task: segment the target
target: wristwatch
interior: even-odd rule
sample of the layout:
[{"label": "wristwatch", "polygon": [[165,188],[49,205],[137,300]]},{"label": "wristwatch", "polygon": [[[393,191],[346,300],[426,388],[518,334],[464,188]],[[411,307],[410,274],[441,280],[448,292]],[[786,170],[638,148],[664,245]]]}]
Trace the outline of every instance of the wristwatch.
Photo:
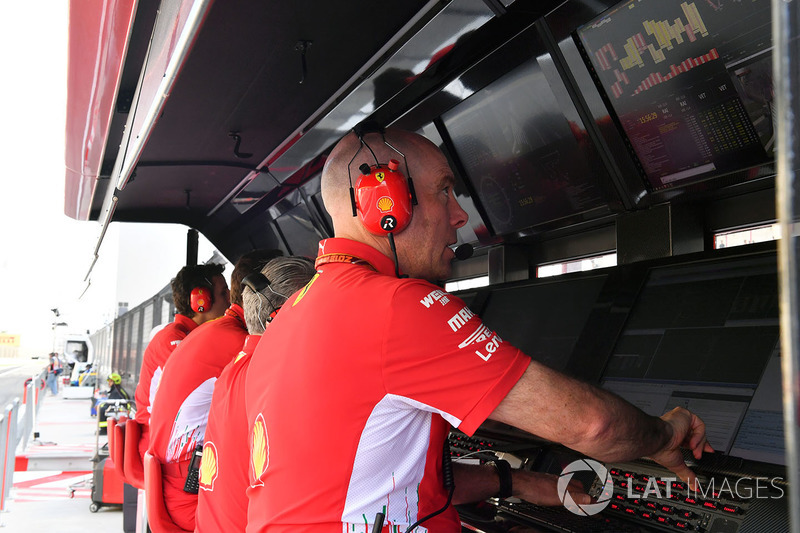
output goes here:
[{"label": "wristwatch", "polygon": [[496,497],[503,499],[512,496],[512,474],[509,462],[501,459],[498,459],[485,464],[494,466],[499,477],[500,485],[499,491]]}]

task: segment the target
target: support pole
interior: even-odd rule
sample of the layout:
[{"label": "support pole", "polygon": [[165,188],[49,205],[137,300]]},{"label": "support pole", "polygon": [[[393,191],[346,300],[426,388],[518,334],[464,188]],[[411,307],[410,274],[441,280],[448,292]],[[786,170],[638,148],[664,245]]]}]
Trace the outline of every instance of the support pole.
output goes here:
[{"label": "support pole", "polygon": [[800,442],[798,438],[798,407],[800,403],[800,329],[798,325],[800,306],[798,287],[798,257],[800,250],[800,192],[798,188],[798,155],[800,151],[800,137],[797,132],[800,127],[800,31],[800,0],[772,0],[773,40],[773,74],[777,123],[777,152],[776,203],[781,234],[778,249],[783,404],[788,492],[788,507],[790,514],[790,532],[800,533]]}]

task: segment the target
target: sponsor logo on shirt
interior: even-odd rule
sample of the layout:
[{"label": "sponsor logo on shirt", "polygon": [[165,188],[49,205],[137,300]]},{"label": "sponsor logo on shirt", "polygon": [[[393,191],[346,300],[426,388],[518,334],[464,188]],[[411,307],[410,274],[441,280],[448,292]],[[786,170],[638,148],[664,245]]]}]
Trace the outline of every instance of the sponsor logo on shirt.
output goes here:
[{"label": "sponsor logo on shirt", "polygon": [[302,299],[319,276],[319,272],[317,272],[306,285],[299,293],[292,305],[293,307],[299,303],[301,299]]},{"label": "sponsor logo on shirt", "polygon": [[170,342],[171,347],[172,346],[178,346],[176,345],[180,344],[181,340],[174,340]]},{"label": "sponsor logo on shirt", "polygon": [[256,487],[265,485],[260,478],[266,471],[269,465],[269,440],[265,421],[263,416],[260,412],[256,417],[251,434],[251,450],[250,459],[251,472],[253,476],[250,487]]},{"label": "sponsor logo on shirt", "polygon": [[199,485],[201,489],[209,492],[214,490],[214,483],[218,474],[218,456],[216,448],[213,442],[205,442],[203,446],[203,454],[200,467],[199,476]]},{"label": "sponsor logo on shirt", "polygon": [[481,323],[478,328],[463,341],[458,347],[462,349],[472,345],[478,345],[478,349],[475,349],[475,354],[485,361],[487,361],[497,349],[502,341],[502,339],[486,326]]},{"label": "sponsor logo on shirt", "polygon": [[448,320],[448,324],[451,328],[453,332],[456,332],[468,322],[475,315],[468,307],[464,306],[458,313]]},{"label": "sponsor logo on shirt", "polygon": [[492,337],[494,334],[488,327],[481,323],[478,328],[468,337],[463,342],[458,345],[462,349],[474,343],[478,343]]},{"label": "sponsor logo on shirt", "polygon": [[442,305],[446,305],[449,301],[449,294],[441,290],[438,289],[431,292],[423,298],[420,302],[425,308],[429,308],[436,300]]}]

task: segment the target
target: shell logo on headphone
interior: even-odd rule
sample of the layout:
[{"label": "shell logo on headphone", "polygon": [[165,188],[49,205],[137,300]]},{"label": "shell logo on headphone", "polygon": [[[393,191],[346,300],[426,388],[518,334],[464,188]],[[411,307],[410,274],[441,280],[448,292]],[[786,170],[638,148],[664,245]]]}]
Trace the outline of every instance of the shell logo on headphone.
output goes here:
[{"label": "shell logo on headphone", "polygon": [[212,295],[210,289],[202,286],[197,286],[190,292],[190,306],[192,310],[197,313],[207,312],[211,308],[213,301]]},{"label": "shell logo on headphone", "polygon": [[394,203],[390,197],[384,196],[377,201],[377,206],[380,211],[384,213],[390,211],[394,205]]}]

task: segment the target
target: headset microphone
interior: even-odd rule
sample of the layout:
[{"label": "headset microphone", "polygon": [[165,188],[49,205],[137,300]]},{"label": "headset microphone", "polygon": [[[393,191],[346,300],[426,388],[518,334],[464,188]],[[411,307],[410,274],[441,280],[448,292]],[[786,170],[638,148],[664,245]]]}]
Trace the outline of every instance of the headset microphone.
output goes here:
[{"label": "headset microphone", "polygon": [[471,257],[473,253],[473,248],[471,244],[466,243],[457,247],[454,251],[456,259],[462,261],[467,259]]}]

